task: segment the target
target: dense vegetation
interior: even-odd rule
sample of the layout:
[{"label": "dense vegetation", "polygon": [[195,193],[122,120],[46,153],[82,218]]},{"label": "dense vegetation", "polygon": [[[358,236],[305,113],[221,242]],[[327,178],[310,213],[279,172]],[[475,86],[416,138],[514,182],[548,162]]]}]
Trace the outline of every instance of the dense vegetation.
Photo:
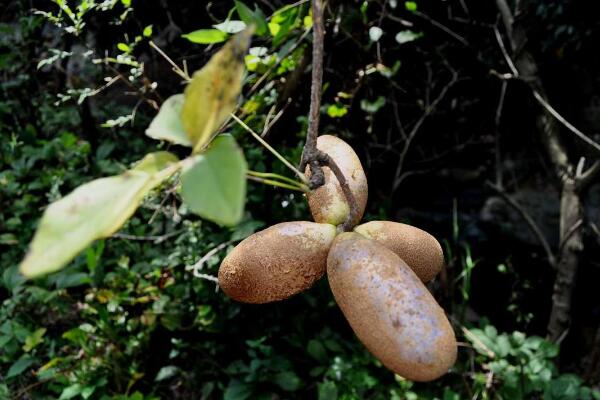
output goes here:
[{"label": "dense vegetation", "polygon": [[[365,220],[386,219],[410,223],[427,229],[443,243],[448,268],[429,287],[449,315],[460,343],[458,363],[446,376],[432,383],[414,384],[388,372],[357,341],[330,294],[325,278],[305,293],[279,303],[258,306],[235,303],[221,293],[213,282],[221,259],[241,238],[276,222],[311,218],[301,192],[249,181],[243,222],[230,229],[199,218],[182,203],[175,176],[153,191],[125,227],[112,237],[95,242],[62,271],[28,282],[17,270],[45,207],[91,179],[121,173],[149,152],[166,149],[182,157],[189,153],[182,147],[150,139],[143,133],[165,99],[182,91],[181,79],[160,52],[191,72],[203,66],[240,21],[250,18],[241,2],[131,1],[14,1],[3,5],[0,17],[0,300],[0,399],[349,399],[600,399],[600,306],[596,285],[600,277],[600,187],[596,179],[600,125],[597,43],[600,38],[597,6],[583,1],[517,0],[508,4],[515,20],[512,30],[501,12],[504,1],[403,2],[392,0],[326,2],[325,66],[321,132],[339,134],[357,150],[369,179],[370,193]],[[309,2],[261,1],[246,3],[251,16],[267,26],[262,35],[256,35],[245,61],[247,72],[237,114],[293,164],[299,163],[306,132],[310,87],[312,21]],[[241,145],[250,169],[290,176],[285,167],[235,122],[224,127]],[[553,108],[580,130],[585,139],[549,115]],[[207,33],[181,36],[201,29],[216,29]],[[571,176],[578,189],[569,191]]]}]

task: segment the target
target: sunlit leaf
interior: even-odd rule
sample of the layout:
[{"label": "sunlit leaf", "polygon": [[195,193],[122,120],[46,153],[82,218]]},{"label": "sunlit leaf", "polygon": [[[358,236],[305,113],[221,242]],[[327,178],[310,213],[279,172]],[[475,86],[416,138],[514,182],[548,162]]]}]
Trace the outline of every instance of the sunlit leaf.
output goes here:
[{"label": "sunlit leaf", "polygon": [[183,127],[181,113],[184,101],[184,94],[177,94],[168,98],[162,105],[158,113],[149,126],[146,131],[146,135],[157,140],[163,140],[186,146],[191,146],[191,143]]},{"label": "sunlit leaf", "polygon": [[59,270],[96,239],[108,237],[118,230],[132,215],[145,195],[155,186],[175,172],[178,164],[170,164],[178,160],[175,156],[166,152],[148,154],[136,167],[120,175],[94,180],[79,187],[66,196],[50,205],[43,215],[26,256],[20,266],[20,271],[27,277],[31,278]]},{"label": "sunlit leaf", "polygon": [[195,152],[201,150],[208,142],[213,134],[235,108],[237,99],[241,90],[244,67],[244,56],[249,46],[252,29],[247,29],[233,37],[220,51],[215,54],[203,68],[194,73],[192,80],[185,89],[185,98],[181,114],[184,128],[193,146]]},{"label": "sunlit leaf", "polygon": [[39,328],[29,335],[27,337],[23,346],[23,350],[26,352],[29,352],[44,341],[43,337],[46,332],[46,328]]},{"label": "sunlit leaf", "polygon": [[221,135],[214,140],[207,151],[190,159],[188,163],[184,165],[181,180],[181,193],[184,201],[192,211],[205,218],[222,225],[232,226],[238,223],[242,218],[246,193],[246,176],[247,166],[243,154],[231,135]]},{"label": "sunlit leaf", "polygon": [[219,24],[213,25],[213,27],[223,32],[230,34],[234,34],[242,31],[246,28],[247,24],[242,21],[236,20],[229,20],[223,22]]},{"label": "sunlit leaf", "polygon": [[201,29],[185,34],[183,34],[182,37],[189,40],[191,42],[199,44],[210,44],[224,42],[229,36],[228,34],[220,30],[216,29]]}]

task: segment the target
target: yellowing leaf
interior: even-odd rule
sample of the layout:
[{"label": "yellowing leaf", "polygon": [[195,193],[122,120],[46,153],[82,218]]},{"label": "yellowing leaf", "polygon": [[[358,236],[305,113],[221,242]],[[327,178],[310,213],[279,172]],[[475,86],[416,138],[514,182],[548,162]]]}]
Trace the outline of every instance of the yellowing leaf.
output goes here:
[{"label": "yellowing leaf", "polygon": [[177,170],[179,164],[169,164],[178,160],[175,156],[166,152],[148,154],[136,167],[120,175],[94,180],[79,187],[63,198],[51,204],[44,213],[26,256],[20,265],[20,270],[26,277],[33,278],[61,269],[94,240],[110,236],[120,228],[132,215],[145,195],[154,187]]},{"label": "yellowing leaf", "polygon": [[252,29],[248,28],[236,35],[224,45],[222,49],[214,55],[204,67],[194,73],[192,80],[185,89],[185,97],[181,114],[184,129],[193,146],[195,154],[201,150],[209,141],[214,132],[225,122],[229,115],[235,108],[237,99],[241,90],[244,67],[244,55],[249,46]]}]

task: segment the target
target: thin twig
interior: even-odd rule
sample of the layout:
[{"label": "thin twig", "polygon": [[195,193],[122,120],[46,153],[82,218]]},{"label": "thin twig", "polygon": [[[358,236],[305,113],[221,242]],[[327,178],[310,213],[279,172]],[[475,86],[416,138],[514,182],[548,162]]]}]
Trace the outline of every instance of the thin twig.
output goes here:
[{"label": "thin twig", "polygon": [[497,41],[505,60],[509,67],[514,77],[518,77],[519,75],[518,71],[507,50],[504,44],[504,42],[496,25],[493,29]]},{"label": "thin twig", "polygon": [[236,242],[235,240],[231,240],[222,243],[215,247],[209,251],[203,256],[194,264],[190,266],[186,266],[184,270],[192,270],[194,275],[194,276],[198,276],[199,272],[204,266],[205,263],[213,256],[226,247]]},{"label": "thin twig", "polygon": [[250,175],[247,175],[247,179],[264,184],[279,187],[286,189],[307,193],[310,189],[305,189],[301,187],[294,185],[287,184],[287,183],[275,180],[262,178]]},{"label": "thin twig", "polygon": [[500,95],[497,107],[494,121],[495,127],[495,148],[496,180],[496,184],[499,188],[503,188],[503,175],[501,159],[500,132],[500,125],[502,112],[504,105],[505,96],[507,87],[507,81],[503,79],[501,88]]},{"label": "thin twig", "polygon": [[462,44],[466,46],[470,46],[469,45],[468,41],[458,34],[453,31],[449,28],[427,15],[419,11],[415,11],[414,14],[426,20],[434,26],[438,28],[443,31]]},{"label": "thin twig", "polygon": [[572,225],[561,240],[559,247],[558,253],[559,257],[559,259],[567,242],[570,237],[580,229],[583,224],[583,219],[579,219]]},{"label": "thin twig", "polygon": [[115,233],[110,237],[127,240],[142,241],[151,241],[158,244],[185,231],[185,229],[182,229],[175,231],[162,235],[139,236],[121,233]]},{"label": "thin twig", "polygon": [[181,69],[169,56],[152,41],[149,42],[149,43],[151,47],[155,49],[173,68],[173,71],[187,82],[189,82],[191,79],[187,72]]},{"label": "thin twig", "polygon": [[303,183],[307,184],[309,183],[305,175],[297,169],[287,160],[282,156],[259,135],[255,132],[246,124],[234,114],[230,114],[233,119],[239,124],[257,140],[291,170],[301,179]]},{"label": "thin twig", "polygon": [[[444,98],[449,90],[458,80],[458,75],[455,70],[451,69],[452,76],[450,80],[431,103],[426,105],[424,112],[414,125],[408,135],[398,161],[394,177],[392,188],[392,192],[395,192],[399,186],[400,181],[399,180],[403,169],[406,156],[414,139],[425,121],[436,109],[439,104]],[[428,85],[427,92],[430,90]]]},{"label": "thin twig", "polygon": [[523,209],[521,205],[510,196],[501,188],[495,185],[491,181],[486,181],[486,185],[493,190],[499,195],[511,206],[519,213],[528,225],[544,249],[550,264],[554,267],[556,264],[556,260],[549,244],[541,230],[531,216]]},{"label": "thin twig", "polygon": [[536,99],[550,114],[571,131],[578,137],[596,150],[600,152],[600,145],[586,135],[570,123],[556,111],[536,89],[533,89],[533,94]]}]

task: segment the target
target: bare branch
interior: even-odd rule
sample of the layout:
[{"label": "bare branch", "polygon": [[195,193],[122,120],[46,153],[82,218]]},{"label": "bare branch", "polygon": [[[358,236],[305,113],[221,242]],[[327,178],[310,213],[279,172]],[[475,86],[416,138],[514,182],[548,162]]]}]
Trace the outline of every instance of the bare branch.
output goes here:
[{"label": "bare branch", "polygon": [[596,150],[600,152],[600,145],[587,136],[582,132],[570,123],[551,106],[541,93],[537,90],[533,88],[533,94],[536,99],[550,114],[571,131],[578,137]]},{"label": "bare branch", "polygon": [[453,38],[458,41],[465,46],[470,46],[467,40],[458,34],[456,33],[446,26],[435,20],[429,16],[419,11],[415,11],[415,15],[416,15],[426,20],[434,26],[438,28],[446,33]]},{"label": "bare branch", "polygon": [[500,94],[497,108],[496,110],[494,122],[495,126],[495,154],[496,180],[496,184],[499,188],[503,188],[503,175],[501,158],[500,135],[500,124],[502,112],[504,104],[505,97],[507,85],[507,81],[503,79]]},{"label": "bare branch", "polygon": [[594,164],[585,171],[581,171],[576,177],[578,189],[583,190],[587,188],[588,186],[600,172],[600,160],[596,160]]},{"label": "bare branch", "polygon": [[452,75],[450,80],[443,88],[435,99],[429,104],[427,104],[423,113],[413,126],[411,130],[408,134],[401,153],[400,154],[394,177],[392,188],[392,193],[396,191],[401,181],[400,179],[404,165],[405,159],[412,143],[422,125],[425,121],[436,109],[439,104],[447,94],[450,89],[458,80],[458,73],[454,70],[450,68]]},{"label": "bare branch", "polygon": [[556,264],[556,259],[548,242],[538,226],[533,219],[521,206],[521,205],[510,196],[501,188],[495,185],[491,181],[486,181],[486,185],[493,190],[499,195],[511,206],[519,213],[528,225],[544,249],[546,253],[549,263],[554,267]]}]

